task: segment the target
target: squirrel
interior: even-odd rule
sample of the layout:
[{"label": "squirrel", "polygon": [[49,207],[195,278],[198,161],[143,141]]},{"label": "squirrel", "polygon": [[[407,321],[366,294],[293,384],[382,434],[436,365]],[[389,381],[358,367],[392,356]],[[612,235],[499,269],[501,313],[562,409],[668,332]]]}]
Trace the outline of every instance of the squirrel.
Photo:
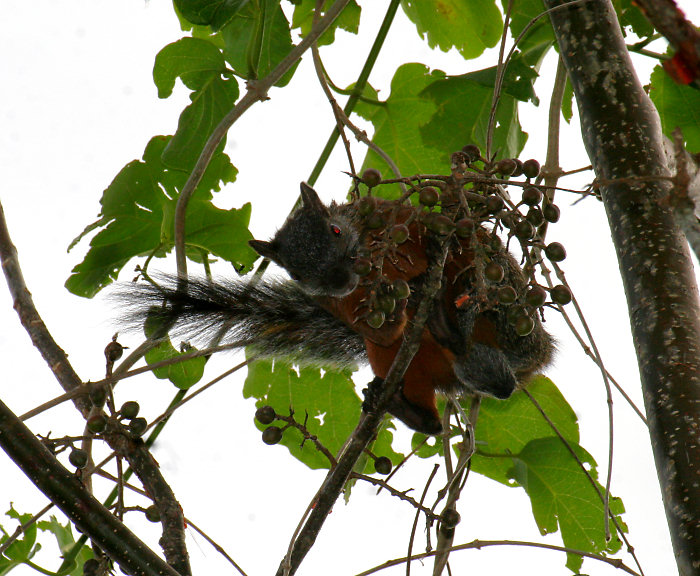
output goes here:
[{"label": "squirrel", "polygon": [[[437,244],[429,229],[441,216],[436,212],[422,213],[420,208],[368,195],[351,203],[325,205],[311,186],[301,183],[301,203],[270,241],[250,240],[251,247],[286,270],[291,281],[264,277],[216,281],[189,279],[183,284],[174,276],[157,276],[158,283],[133,283],[117,292],[128,326],[143,325],[147,317],[166,324],[176,334],[191,338],[227,334],[224,339],[238,346],[250,346],[255,356],[285,360],[300,364],[342,368],[368,362],[376,377],[365,392],[364,409],[368,411],[390,368],[420,298],[424,274]],[[442,287],[433,304],[416,354],[406,371],[400,389],[391,400],[388,411],[411,428],[424,434],[439,434],[443,430],[436,404],[436,393],[449,395],[476,394],[506,399],[536,372],[550,363],[554,349],[552,337],[545,331],[536,309],[530,315],[528,330],[517,331],[511,310],[523,310],[522,306],[506,306],[488,295],[504,285],[521,301],[528,284],[521,268],[495,234],[478,224],[467,234],[453,235],[443,274]],[[489,280],[483,275],[486,262],[494,263],[502,272]]]}]

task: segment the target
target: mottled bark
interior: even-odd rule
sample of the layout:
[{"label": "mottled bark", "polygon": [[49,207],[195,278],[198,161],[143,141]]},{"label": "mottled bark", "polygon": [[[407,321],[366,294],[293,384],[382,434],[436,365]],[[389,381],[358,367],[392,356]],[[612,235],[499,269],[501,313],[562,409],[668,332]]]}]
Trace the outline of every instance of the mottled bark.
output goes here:
[{"label": "mottled bark", "polygon": [[[584,141],[596,174],[607,213],[624,284],[657,470],[680,574],[684,576],[698,575],[700,568],[700,309],[696,284],[687,243],[675,223],[666,199],[671,183],[657,177],[668,175],[658,115],[635,75],[613,8],[608,0],[592,0],[550,13],[563,59],[569,73],[579,107]],[[543,0],[547,9],[562,5],[561,0]]]}]

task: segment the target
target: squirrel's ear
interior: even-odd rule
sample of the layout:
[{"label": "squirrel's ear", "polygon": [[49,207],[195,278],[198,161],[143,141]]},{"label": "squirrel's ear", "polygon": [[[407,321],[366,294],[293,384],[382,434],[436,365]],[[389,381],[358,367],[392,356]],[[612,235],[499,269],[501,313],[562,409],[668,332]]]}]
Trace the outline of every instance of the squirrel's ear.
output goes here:
[{"label": "squirrel's ear", "polygon": [[314,189],[304,182],[301,182],[300,189],[301,187],[301,195],[303,206],[304,208],[313,210],[324,214],[329,215],[328,208],[322,202]]},{"label": "squirrel's ear", "polygon": [[259,240],[250,240],[249,245],[260,255],[276,262],[280,261],[278,251],[272,242]]}]

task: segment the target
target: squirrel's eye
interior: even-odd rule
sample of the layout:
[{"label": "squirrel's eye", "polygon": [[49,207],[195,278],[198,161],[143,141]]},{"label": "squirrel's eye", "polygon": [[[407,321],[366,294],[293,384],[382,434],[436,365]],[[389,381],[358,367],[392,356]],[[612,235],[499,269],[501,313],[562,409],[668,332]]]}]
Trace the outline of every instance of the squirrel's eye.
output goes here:
[{"label": "squirrel's eye", "polygon": [[341,234],[341,228],[334,224],[331,224],[330,227],[331,232],[336,236],[340,236]]}]

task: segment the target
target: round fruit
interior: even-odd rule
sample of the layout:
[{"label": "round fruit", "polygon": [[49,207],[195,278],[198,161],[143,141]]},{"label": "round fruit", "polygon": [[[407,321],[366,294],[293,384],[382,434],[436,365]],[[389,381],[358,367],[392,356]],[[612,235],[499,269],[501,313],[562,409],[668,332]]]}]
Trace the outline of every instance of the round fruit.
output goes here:
[{"label": "round fruit", "polygon": [[534,235],[536,231],[533,225],[529,221],[525,220],[519,221],[514,228],[514,233],[517,238],[521,240],[527,240],[531,239]]},{"label": "round fruit", "polygon": [[530,159],[523,162],[523,174],[528,178],[535,178],[539,175],[540,171],[540,163],[534,159]]},{"label": "round fruit", "polygon": [[555,223],[559,220],[560,216],[560,211],[559,207],[553,204],[548,204],[543,207],[542,211],[545,219],[551,223]]},{"label": "round fruit", "polygon": [[543,195],[540,189],[534,186],[527,186],[523,191],[522,195],[522,199],[523,203],[529,206],[536,206],[542,201]]},{"label": "round fruit", "polygon": [[364,258],[357,258],[353,264],[353,268],[354,272],[360,276],[364,276],[368,275],[371,271],[372,267],[371,260]]},{"label": "round fruit", "polygon": [[268,405],[259,407],[256,411],[255,416],[256,420],[262,424],[267,425],[272,423],[276,418],[276,413],[274,409]]},{"label": "round fruit", "polygon": [[403,279],[399,278],[394,280],[392,284],[392,293],[395,298],[399,300],[408,298],[411,292],[410,287],[407,281]]},{"label": "round fruit", "polygon": [[130,420],[138,416],[140,409],[138,402],[132,401],[126,401],[122,406],[120,412],[123,417]]},{"label": "round fruit", "polygon": [[545,289],[540,286],[532,286],[525,296],[525,300],[527,304],[533,307],[539,307],[543,305],[546,301],[547,297],[547,293]]},{"label": "round fruit", "polygon": [[439,199],[439,192],[435,187],[429,186],[421,189],[419,193],[419,200],[420,204],[427,207],[431,207],[436,205]]},{"label": "round fruit", "polygon": [[504,203],[503,199],[499,196],[495,195],[492,195],[487,198],[486,203],[486,208],[490,214],[494,214],[498,212],[504,208]]},{"label": "round fruit", "polygon": [[367,324],[372,328],[377,329],[381,327],[384,323],[385,319],[385,314],[380,310],[373,310],[367,315],[366,320]]},{"label": "round fruit", "polygon": [[442,514],[441,519],[442,524],[449,528],[453,528],[459,524],[461,517],[459,513],[455,510],[450,508],[445,510]]},{"label": "round fruit", "polygon": [[376,198],[372,196],[364,196],[358,200],[358,205],[357,209],[359,214],[364,217],[372,213],[376,208]]},{"label": "round fruit", "polygon": [[544,221],[544,217],[542,211],[537,207],[531,207],[526,216],[527,221],[528,221],[535,226],[541,225]]},{"label": "round fruit", "polygon": [[282,429],[276,426],[271,426],[262,431],[262,439],[265,444],[272,445],[279,443],[282,438]]},{"label": "round fruit", "polygon": [[370,214],[366,217],[365,224],[367,228],[373,230],[381,228],[386,224],[380,212],[375,211]]},{"label": "round fruit", "polygon": [[361,178],[364,183],[370,188],[376,186],[380,183],[382,178],[379,170],[371,168],[364,170]]},{"label": "round fruit", "polygon": [[563,261],[566,257],[566,252],[564,247],[561,243],[557,242],[553,242],[546,246],[545,250],[545,254],[550,261],[554,262],[558,262]]},{"label": "round fruit", "polygon": [[94,383],[90,385],[88,393],[92,404],[96,407],[102,407],[106,401],[107,393],[107,387],[103,384]]},{"label": "round fruit", "polygon": [[435,214],[434,217],[429,220],[426,225],[431,231],[437,234],[444,235],[448,234],[455,226],[452,220],[448,217],[442,214]]},{"label": "round fruit", "polygon": [[515,158],[513,159],[516,165],[516,167],[512,174],[513,177],[517,177],[522,175],[523,173],[523,162],[519,159]]},{"label": "round fruit", "polygon": [[148,521],[155,523],[160,522],[161,518],[160,513],[158,509],[154,504],[145,509],[145,516]]},{"label": "round fruit", "polygon": [[462,151],[468,159],[470,163],[480,159],[481,159],[481,153],[479,147],[470,143],[469,145],[463,146]]},{"label": "round fruit", "polygon": [[474,230],[475,226],[474,221],[470,218],[462,218],[456,222],[456,228],[455,232],[458,236],[463,238],[471,236]]},{"label": "round fruit", "polygon": [[504,286],[498,289],[497,295],[498,301],[502,304],[507,304],[505,305],[513,304],[517,298],[517,294],[515,290],[512,286]]},{"label": "round fruit", "polygon": [[86,426],[89,431],[93,433],[100,433],[105,430],[107,423],[107,419],[105,415],[101,414],[97,414],[87,419]]},{"label": "round fruit", "polygon": [[385,294],[378,297],[376,305],[376,308],[381,311],[386,315],[391,314],[396,307],[396,300],[393,296],[388,294]]},{"label": "round fruit", "polygon": [[553,302],[561,305],[565,305],[571,302],[572,298],[572,294],[569,288],[563,285],[557,285],[550,290],[550,296]]},{"label": "round fruit", "polygon": [[392,464],[390,459],[386,456],[382,456],[375,459],[374,463],[375,471],[379,474],[383,475],[387,475],[391,472],[392,468]]},{"label": "round fruit", "polygon": [[111,341],[105,348],[104,353],[107,360],[112,363],[119,359],[123,354],[124,347],[116,341]]},{"label": "round fruit", "polygon": [[148,426],[146,418],[138,417],[131,420],[128,427],[129,433],[133,438],[137,438],[143,435],[146,430]]},{"label": "round fruit", "polygon": [[485,276],[488,280],[492,282],[497,283],[502,281],[504,277],[504,271],[503,267],[499,264],[492,261],[485,266],[484,271]]},{"label": "round fruit", "polygon": [[495,172],[503,176],[508,176],[512,175],[515,170],[517,166],[514,160],[515,159],[507,158],[499,161],[495,164],[494,169]]},{"label": "round fruit", "polygon": [[522,337],[529,335],[533,330],[535,326],[535,321],[528,315],[522,315],[517,318],[514,326],[517,334]]},{"label": "round fruit", "polygon": [[79,449],[73,449],[69,455],[69,462],[78,469],[82,469],[86,467],[88,463],[89,459],[89,455],[85,450]]},{"label": "round fruit", "polygon": [[409,235],[409,230],[407,226],[403,224],[400,224],[395,226],[391,229],[390,236],[393,242],[397,244],[402,244],[408,239]]}]

